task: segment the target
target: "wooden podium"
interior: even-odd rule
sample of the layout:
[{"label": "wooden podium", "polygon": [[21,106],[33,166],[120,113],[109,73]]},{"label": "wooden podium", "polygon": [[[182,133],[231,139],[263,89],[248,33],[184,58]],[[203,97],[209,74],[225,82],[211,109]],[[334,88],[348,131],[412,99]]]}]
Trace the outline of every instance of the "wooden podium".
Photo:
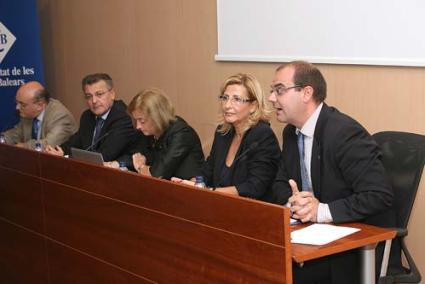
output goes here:
[{"label": "wooden podium", "polygon": [[98,166],[6,145],[0,143],[0,282],[5,283],[292,283],[292,269],[289,221],[289,210],[280,206],[176,184],[167,181]]}]

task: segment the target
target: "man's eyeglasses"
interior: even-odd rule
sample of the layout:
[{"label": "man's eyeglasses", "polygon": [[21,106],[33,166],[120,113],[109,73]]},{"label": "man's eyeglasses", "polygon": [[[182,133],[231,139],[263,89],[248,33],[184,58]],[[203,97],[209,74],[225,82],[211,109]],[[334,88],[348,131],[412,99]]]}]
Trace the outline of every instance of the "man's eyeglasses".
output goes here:
[{"label": "man's eyeglasses", "polygon": [[94,94],[92,94],[86,93],[84,96],[87,101],[89,101],[93,99],[93,97],[96,97],[97,99],[101,99],[105,94],[111,91],[112,90],[108,90],[104,91],[99,91]]},{"label": "man's eyeglasses", "polygon": [[19,101],[16,100],[16,104],[18,107],[23,109],[27,107],[32,104],[35,104],[39,102],[39,100],[34,100],[30,102],[26,103]]},{"label": "man's eyeglasses", "polygon": [[222,104],[227,103],[230,99],[230,103],[233,105],[241,105],[247,102],[251,102],[255,100],[254,99],[242,98],[238,96],[234,96],[230,97],[227,95],[220,95],[218,98],[219,100]]},{"label": "man's eyeglasses", "polygon": [[18,101],[16,101],[16,104],[18,107],[23,109],[27,107],[29,104]]},{"label": "man's eyeglasses", "polygon": [[270,93],[274,93],[278,95],[279,96],[281,96],[288,92],[289,90],[297,88],[301,88],[305,87],[301,85],[296,85],[288,87],[285,87],[284,85],[278,84],[280,85],[272,86],[271,87]]}]

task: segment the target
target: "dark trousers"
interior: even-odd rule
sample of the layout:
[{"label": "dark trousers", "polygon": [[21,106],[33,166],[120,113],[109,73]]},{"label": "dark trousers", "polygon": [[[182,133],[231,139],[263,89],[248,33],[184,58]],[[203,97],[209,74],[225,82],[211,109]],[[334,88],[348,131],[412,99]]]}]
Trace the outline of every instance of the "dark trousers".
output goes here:
[{"label": "dark trousers", "polygon": [[360,265],[359,252],[356,250],[352,250],[347,252],[337,254],[310,261],[306,261],[302,267],[295,263],[293,263],[293,284],[338,284],[342,283],[347,284],[358,284],[360,279]]},{"label": "dark trousers", "polygon": [[301,268],[297,263],[293,263],[293,284],[331,284],[330,277],[331,273],[330,272],[330,263],[328,258],[321,258],[317,260],[306,261]]}]

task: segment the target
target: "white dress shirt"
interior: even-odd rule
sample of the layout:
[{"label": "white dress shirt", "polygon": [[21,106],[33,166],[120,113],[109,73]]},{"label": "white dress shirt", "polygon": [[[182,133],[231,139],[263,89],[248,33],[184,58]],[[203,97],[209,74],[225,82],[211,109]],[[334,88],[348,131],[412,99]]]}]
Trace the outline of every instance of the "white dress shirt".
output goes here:
[{"label": "white dress shirt", "polygon": [[[313,144],[315,128],[317,123],[317,121],[323,105],[322,102],[316,109],[313,113],[308,119],[301,129],[296,129],[296,135],[300,132],[304,135],[304,162],[306,166],[307,174],[311,185],[313,185],[311,178],[311,161]],[[332,222],[333,220],[329,208],[328,204],[323,203],[319,203],[317,215],[317,223],[323,223]]]}]

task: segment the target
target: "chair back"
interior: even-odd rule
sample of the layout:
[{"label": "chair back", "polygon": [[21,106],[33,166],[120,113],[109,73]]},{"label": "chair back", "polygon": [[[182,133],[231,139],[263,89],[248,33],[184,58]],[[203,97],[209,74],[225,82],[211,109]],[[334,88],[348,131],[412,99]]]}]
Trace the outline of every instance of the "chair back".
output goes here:
[{"label": "chair back", "polygon": [[393,207],[397,215],[397,227],[406,229],[414,202],[424,166],[425,160],[425,136],[411,133],[390,131],[385,131],[374,134],[373,137],[381,148],[383,156],[382,161],[387,174],[394,191]]}]

